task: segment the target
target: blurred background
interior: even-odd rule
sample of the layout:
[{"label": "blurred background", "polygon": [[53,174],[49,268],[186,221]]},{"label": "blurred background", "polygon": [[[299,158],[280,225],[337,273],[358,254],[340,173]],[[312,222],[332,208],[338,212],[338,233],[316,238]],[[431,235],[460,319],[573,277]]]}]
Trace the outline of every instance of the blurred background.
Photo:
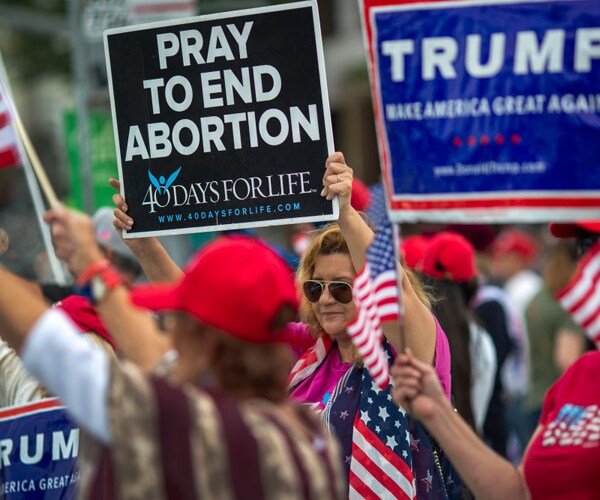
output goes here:
[{"label": "blurred background", "polygon": [[[17,107],[35,148],[61,201],[92,215],[99,207],[112,205],[111,197],[114,192],[107,182],[108,177],[117,177],[117,163],[110,110],[102,32],[107,28],[290,2],[285,0],[0,0],[0,50]],[[367,186],[377,183],[380,176],[378,150],[358,5],[357,0],[318,0],[335,145],[336,150],[343,151],[357,178]],[[40,222],[36,219],[23,168],[0,169],[0,263],[28,278],[44,281],[55,281],[52,265],[45,254]],[[177,262],[182,266],[196,249],[212,235],[206,232],[190,235],[162,237],[162,241]],[[285,251],[293,252],[299,229],[293,226],[276,226],[252,231],[268,239]],[[429,224],[403,224],[402,235],[437,232],[443,227]],[[551,241],[545,225],[520,226],[534,236],[543,248]],[[497,234],[503,227],[494,224],[491,229]]]},{"label": "blurred background", "polygon": [[[109,176],[118,177],[102,38],[103,30],[112,27],[284,3],[289,2],[270,0],[0,0],[0,50],[17,107],[34,146],[60,199],[68,205],[92,214],[101,206],[111,205],[112,188],[106,183]],[[345,0],[318,0],[324,46],[327,77],[336,149],[344,152],[356,175],[367,185],[377,182],[379,175],[379,163],[366,63],[363,47],[358,2]],[[40,232],[22,168],[0,169],[0,228],[4,229],[9,241],[0,263],[29,278],[45,280],[51,278]],[[208,235],[166,237],[163,241],[178,262],[183,263],[191,253]],[[293,227],[280,226],[258,230],[284,248],[291,248]]]}]

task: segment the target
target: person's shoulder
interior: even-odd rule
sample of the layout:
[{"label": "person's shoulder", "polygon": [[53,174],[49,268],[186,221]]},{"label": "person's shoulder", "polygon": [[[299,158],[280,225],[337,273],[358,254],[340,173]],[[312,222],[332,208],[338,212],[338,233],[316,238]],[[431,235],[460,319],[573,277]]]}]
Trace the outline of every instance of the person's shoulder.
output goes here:
[{"label": "person's shoulder", "polygon": [[317,336],[312,333],[309,325],[301,322],[292,322],[287,324],[286,329],[286,336],[296,356],[299,357],[310,347],[315,343]]},{"label": "person's shoulder", "polygon": [[286,336],[292,344],[301,346],[301,347],[305,348],[313,344],[319,335],[311,329],[310,325],[300,322],[292,322],[287,324],[286,329]]},{"label": "person's shoulder", "polygon": [[571,368],[585,369],[588,367],[593,367],[600,370],[600,351],[591,351],[583,354],[574,362]]},{"label": "person's shoulder", "polygon": [[563,381],[575,379],[580,380],[585,383],[596,384],[600,383],[600,351],[591,351],[583,354],[565,371],[561,377]]}]

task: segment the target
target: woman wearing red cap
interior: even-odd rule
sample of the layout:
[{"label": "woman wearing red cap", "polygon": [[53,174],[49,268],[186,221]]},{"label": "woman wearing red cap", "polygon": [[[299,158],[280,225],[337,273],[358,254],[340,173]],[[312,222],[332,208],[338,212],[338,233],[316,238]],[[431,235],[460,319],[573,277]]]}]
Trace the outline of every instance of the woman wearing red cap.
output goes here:
[{"label": "woman wearing red cap", "polygon": [[[347,282],[351,283],[357,271],[364,265],[366,251],[373,238],[374,233],[351,202],[354,182],[352,169],[347,165],[343,153],[337,152],[330,155],[326,161],[326,170],[323,177],[323,189],[321,195],[330,200],[337,195],[339,203],[338,239],[341,240],[339,258],[344,261],[339,272],[344,275]],[[445,336],[428,308],[426,296],[418,287],[418,282],[409,272],[405,272],[402,282],[403,301],[407,312],[405,320],[405,332],[408,344],[418,358],[431,363],[435,360],[438,367],[440,376],[450,392],[449,353]],[[151,282],[169,282],[178,278],[181,272],[157,239],[153,238],[126,239],[126,241],[138,259]],[[132,228],[134,221],[127,214],[128,206],[119,193],[112,197],[116,205],[114,225],[120,230],[127,230]],[[157,348],[152,359],[140,360],[144,367],[152,370],[164,352],[165,348],[163,343],[163,348]],[[389,342],[396,348],[400,348],[399,332],[389,332],[393,337]],[[301,272],[299,285],[303,287],[303,281],[314,276],[312,268],[309,273]],[[349,310],[345,322],[349,321],[354,313],[353,304],[351,300],[345,305]],[[110,184],[118,190],[119,182],[113,179]],[[312,267],[314,263],[304,262],[305,268]],[[328,274],[336,270],[327,265]],[[327,290],[333,289],[328,285]],[[330,294],[324,293],[325,298]]]},{"label": "woman wearing red cap", "polygon": [[[64,402],[75,421],[90,433],[96,446],[85,448],[87,460],[82,460],[82,498],[162,499],[213,498],[343,498],[343,480],[338,447],[308,410],[287,401],[287,377],[291,359],[284,327],[295,314],[297,303],[295,284],[287,264],[266,245],[248,238],[222,238],[204,247],[179,281],[174,284],[128,291],[119,275],[105,262],[95,241],[90,218],[57,208],[45,217],[52,225],[57,254],[69,263],[81,285],[89,284],[100,314],[131,330],[132,325],[150,335],[160,335],[153,320],[130,304],[130,300],[153,310],[177,310],[172,340],[180,356],[172,380],[145,376],[136,365],[114,362],[106,354],[84,342],[61,311],[50,308],[10,273],[0,269],[0,318],[8,341],[21,355],[26,367]],[[197,290],[204,288],[212,290],[206,301],[198,301]]]}]

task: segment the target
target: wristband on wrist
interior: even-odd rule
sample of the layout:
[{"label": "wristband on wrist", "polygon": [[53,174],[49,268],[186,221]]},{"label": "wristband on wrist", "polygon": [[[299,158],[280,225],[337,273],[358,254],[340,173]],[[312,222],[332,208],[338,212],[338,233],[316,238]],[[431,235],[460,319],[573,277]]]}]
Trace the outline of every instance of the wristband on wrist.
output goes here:
[{"label": "wristband on wrist", "polygon": [[93,263],[84,270],[77,279],[76,282],[78,286],[82,287],[89,283],[92,277],[97,275],[110,267],[110,262],[106,259],[102,259]]},{"label": "wristband on wrist", "polygon": [[78,294],[87,297],[93,305],[98,304],[105,296],[109,291],[120,285],[126,285],[125,281],[119,273],[111,267],[108,259],[96,262],[87,268],[80,276],[77,281],[76,286]]}]

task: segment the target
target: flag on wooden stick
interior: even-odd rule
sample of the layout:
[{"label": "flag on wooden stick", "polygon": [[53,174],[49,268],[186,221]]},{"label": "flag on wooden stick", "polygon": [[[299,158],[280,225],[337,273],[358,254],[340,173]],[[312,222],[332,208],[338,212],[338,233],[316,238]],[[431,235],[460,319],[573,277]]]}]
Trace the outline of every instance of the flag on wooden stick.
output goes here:
[{"label": "flag on wooden stick", "polygon": [[[52,208],[59,206],[59,201],[35,150],[30,140],[29,135],[22,122],[16,107],[12,101],[10,89],[4,69],[3,63],[0,57],[0,117],[3,109],[5,109],[4,118],[0,118],[0,121],[5,120],[11,128],[14,126],[13,140],[9,141],[9,148],[17,148],[12,150],[17,152],[22,151],[24,156],[23,160],[28,162],[31,166],[41,189],[45,196],[49,206]],[[10,163],[10,152],[8,152],[6,158],[7,162]],[[18,148],[22,145],[22,149]]]}]

